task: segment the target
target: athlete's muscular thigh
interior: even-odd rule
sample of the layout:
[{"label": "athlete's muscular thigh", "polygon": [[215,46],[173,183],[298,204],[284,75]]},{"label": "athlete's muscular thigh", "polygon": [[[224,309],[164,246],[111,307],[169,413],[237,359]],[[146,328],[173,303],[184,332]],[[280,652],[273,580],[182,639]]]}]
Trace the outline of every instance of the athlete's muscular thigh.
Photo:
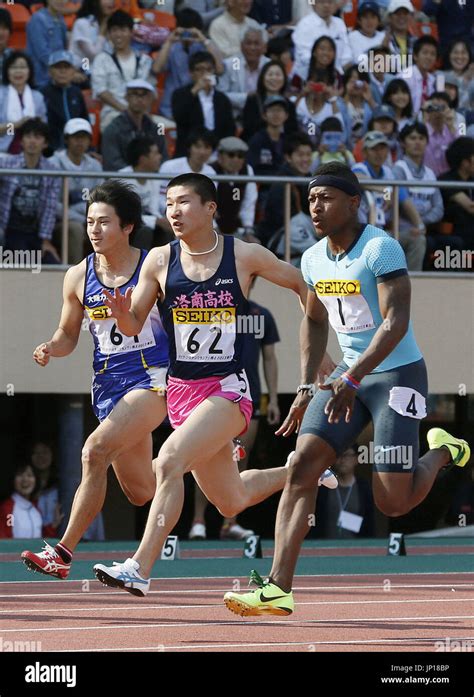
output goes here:
[{"label": "athlete's muscular thigh", "polygon": [[127,393],[115,406],[111,413],[100,425],[92,435],[94,441],[99,442],[103,450],[107,453],[109,461],[117,459],[120,455],[128,451],[161,424],[166,415],[166,402],[164,397],[156,392],[150,390],[138,389]]}]

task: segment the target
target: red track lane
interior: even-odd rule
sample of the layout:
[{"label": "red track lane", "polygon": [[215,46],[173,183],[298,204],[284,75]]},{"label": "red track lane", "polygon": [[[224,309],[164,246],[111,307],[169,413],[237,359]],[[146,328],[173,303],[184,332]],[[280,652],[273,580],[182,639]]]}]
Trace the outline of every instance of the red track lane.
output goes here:
[{"label": "red track lane", "polygon": [[[300,576],[295,582],[296,612],[288,618],[271,617],[241,618],[230,613],[222,604],[222,593],[232,588],[233,579],[163,579],[153,582],[153,592],[144,599],[103,587],[97,582],[36,582],[0,584],[0,634],[2,642],[30,642],[32,650],[91,650],[212,651],[436,651],[436,641],[471,641],[474,648],[474,574],[464,573],[427,574],[334,576]],[[241,579],[242,589],[246,589],[246,580]]]}]

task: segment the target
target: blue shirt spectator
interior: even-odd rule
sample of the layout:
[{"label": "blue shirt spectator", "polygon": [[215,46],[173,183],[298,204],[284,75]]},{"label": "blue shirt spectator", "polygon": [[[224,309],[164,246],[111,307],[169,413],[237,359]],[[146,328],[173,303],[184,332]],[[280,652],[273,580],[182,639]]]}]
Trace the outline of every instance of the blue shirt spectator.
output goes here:
[{"label": "blue shirt spectator", "polygon": [[34,14],[26,26],[27,42],[27,53],[31,56],[35,71],[35,83],[37,87],[44,87],[48,82],[48,60],[52,52],[66,49],[67,37],[67,30],[63,16],[60,12],[60,8],[64,6],[64,0],[47,0],[47,6]]}]

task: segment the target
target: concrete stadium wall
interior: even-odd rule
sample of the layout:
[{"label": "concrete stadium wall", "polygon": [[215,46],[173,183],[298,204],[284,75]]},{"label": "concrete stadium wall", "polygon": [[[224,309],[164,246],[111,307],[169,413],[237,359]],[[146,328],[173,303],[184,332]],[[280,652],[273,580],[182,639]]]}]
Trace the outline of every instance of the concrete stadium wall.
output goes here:
[{"label": "concrete stadium wall", "polygon": [[[37,344],[50,338],[57,325],[61,306],[64,270],[56,269],[35,274],[25,270],[0,270],[0,391],[22,393],[88,393],[90,389],[91,369],[91,339],[88,331],[81,332],[79,344],[73,355],[59,360],[54,360],[44,369],[37,367],[32,360],[32,351]],[[474,276],[455,274],[414,274],[412,278],[412,319],[417,339],[428,365],[431,394],[457,394],[464,384],[468,393],[474,393]],[[279,363],[279,393],[293,393],[300,380],[299,367],[298,334],[301,314],[296,296],[259,278],[253,292],[253,299],[270,309],[275,317],[281,338],[277,348]],[[341,356],[332,331],[329,348],[335,359]]]}]

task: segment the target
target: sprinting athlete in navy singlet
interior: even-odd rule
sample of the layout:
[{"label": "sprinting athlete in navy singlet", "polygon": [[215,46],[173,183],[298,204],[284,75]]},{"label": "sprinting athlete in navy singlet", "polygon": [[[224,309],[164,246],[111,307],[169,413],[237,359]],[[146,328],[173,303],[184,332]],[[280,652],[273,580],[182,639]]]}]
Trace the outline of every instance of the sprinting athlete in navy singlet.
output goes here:
[{"label": "sprinting athlete in navy singlet", "polygon": [[223,253],[220,265],[212,277],[205,281],[193,281],[184,274],[181,262],[181,250],[178,239],[171,243],[164,299],[158,303],[169,342],[170,363],[168,385],[168,412],[171,423],[175,428],[184,422],[197,405],[210,396],[221,396],[239,403],[248,425],[252,411],[250,391],[246,374],[242,367],[242,356],[245,337],[241,330],[246,325],[241,321],[249,316],[248,303],[241,289],[236,270],[233,237],[225,235]]},{"label": "sprinting athlete in navy singlet", "polygon": [[[165,393],[168,361],[168,342],[157,306],[153,307],[140,333],[132,337],[125,336],[117,328],[115,320],[108,316],[108,309],[104,304],[103,285],[97,277],[94,264],[94,253],[87,256],[83,303],[85,316],[94,341],[93,377],[92,384],[92,401],[95,414],[100,421],[105,419],[118,401],[128,392],[135,389],[145,389]],[[142,249],[140,258],[132,277],[119,288],[123,292],[136,286],[146,252]]]}]

